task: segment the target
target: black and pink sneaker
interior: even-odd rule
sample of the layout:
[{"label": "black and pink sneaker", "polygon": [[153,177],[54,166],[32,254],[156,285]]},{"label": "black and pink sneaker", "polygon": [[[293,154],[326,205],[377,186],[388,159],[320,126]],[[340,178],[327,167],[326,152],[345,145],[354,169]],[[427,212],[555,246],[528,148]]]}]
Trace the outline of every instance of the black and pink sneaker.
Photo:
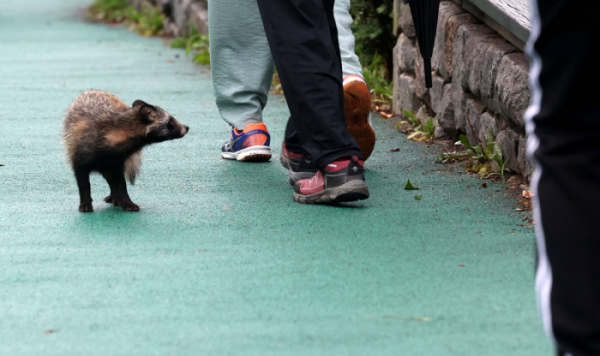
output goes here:
[{"label": "black and pink sneaker", "polygon": [[351,158],[343,158],[329,164],[325,169],[317,171],[313,178],[298,181],[294,186],[294,201],[299,203],[310,204],[334,204],[342,202],[348,202],[367,199],[369,195],[368,187],[365,181],[364,172],[364,163],[355,156]]},{"label": "black and pink sneaker", "polygon": [[285,168],[289,170],[289,184],[293,185],[300,180],[309,179],[315,175],[318,170],[313,161],[311,156],[291,152],[287,150],[285,142],[282,145],[282,150],[280,158],[281,163]]}]

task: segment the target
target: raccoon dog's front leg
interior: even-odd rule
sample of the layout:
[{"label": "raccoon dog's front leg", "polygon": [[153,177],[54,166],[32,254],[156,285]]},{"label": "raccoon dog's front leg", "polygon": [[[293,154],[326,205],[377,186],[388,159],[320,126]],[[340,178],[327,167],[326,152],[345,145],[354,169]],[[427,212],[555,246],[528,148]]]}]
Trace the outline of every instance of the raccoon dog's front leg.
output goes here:
[{"label": "raccoon dog's front leg", "polygon": [[93,212],[91,193],[90,180],[89,182],[90,170],[83,168],[75,168],[75,174],[79,189],[80,197],[80,201],[79,212]]},{"label": "raccoon dog's front leg", "polygon": [[119,165],[118,167],[114,167],[102,173],[104,177],[107,181],[111,189],[111,194],[105,198],[105,202],[111,202],[116,206],[120,206],[125,211],[139,211],[139,206],[133,203],[128,195],[123,166]]}]

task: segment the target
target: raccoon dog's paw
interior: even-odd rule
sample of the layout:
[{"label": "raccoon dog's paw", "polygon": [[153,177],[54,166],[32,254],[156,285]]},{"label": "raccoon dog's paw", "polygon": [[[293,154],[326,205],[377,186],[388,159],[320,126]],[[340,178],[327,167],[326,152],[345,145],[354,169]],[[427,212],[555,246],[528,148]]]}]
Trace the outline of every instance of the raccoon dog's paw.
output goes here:
[{"label": "raccoon dog's paw", "polygon": [[133,212],[138,212],[140,209],[138,205],[133,203],[125,203],[121,205],[121,206],[124,211]]},{"label": "raccoon dog's paw", "polygon": [[104,198],[104,201],[107,203],[113,204],[111,203],[113,203],[113,199],[111,194],[108,195],[108,196]]},{"label": "raccoon dog's paw", "polygon": [[91,203],[86,203],[84,204],[80,204],[79,208],[79,212],[93,212],[93,207]]}]

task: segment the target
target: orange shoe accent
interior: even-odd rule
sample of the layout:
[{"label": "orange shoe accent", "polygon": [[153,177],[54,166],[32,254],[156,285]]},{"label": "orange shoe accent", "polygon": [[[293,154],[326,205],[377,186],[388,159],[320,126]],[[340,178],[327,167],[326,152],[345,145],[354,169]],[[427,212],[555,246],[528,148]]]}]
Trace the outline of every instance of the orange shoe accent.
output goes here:
[{"label": "orange shoe accent", "polygon": [[242,148],[247,148],[253,146],[263,146],[266,144],[267,140],[267,136],[263,134],[254,134],[250,136],[242,143]]},{"label": "orange shoe accent", "polygon": [[255,123],[257,124],[250,123],[252,124],[247,124],[244,128],[243,132],[248,132],[254,130],[262,130],[266,132],[268,132],[268,130],[265,124],[263,123]]},{"label": "orange shoe accent", "polygon": [[366,161],[373,152],[376,140],[375,132],[368,121],[371,109],[371,96],[367,86],[363,78],[357,75],[349,75],[344,78],[344,100],[345,98],[344,112],[349,132],[356,140],[363,154],[363,159]]}]

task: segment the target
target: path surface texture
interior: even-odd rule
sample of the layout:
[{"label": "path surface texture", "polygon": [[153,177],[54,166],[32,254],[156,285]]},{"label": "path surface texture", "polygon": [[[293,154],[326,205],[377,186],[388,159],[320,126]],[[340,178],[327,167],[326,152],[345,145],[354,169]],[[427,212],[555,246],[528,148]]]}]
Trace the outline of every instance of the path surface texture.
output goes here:
[{"label": "path surface texture", "polygon": [[[370,200],[341,207],[307,206],[294,203],[286,175],[276,155],[269,164],[245,164],[220,159],[220,146],[230,135],[214,104],[210,79],[206,69],[195,66],[184,53],[167,48],[159,38],[145,38],[121,28],[85,22],[81,12],[90,0],[1,0],[0,5],[0,161],[0,247],[0,355],[389,355],[420,356],[551,355],[551,350],[539,322],[534,293],[534,236],[530,228],[517,226],[525,215],[515,212],[518,202],[510,190],[491,183],[483,190],[477,180],[434,163],[433,148],[410,141],[393,129],[392,120],[375,119],[379,139],[366,176],[372,192]],[[79,214],[76,183],[65,158],[61,142],[61,117],[78,93],[91,88],[110,91],[130,103],[138,98],[159,105],[192,129],[185,138],[145,149],[142,175],[129,194],[141,207],[140,213],[126,213],[101,201],[109,189],[99,175],[91,179],[95,213]],[[274,152],[278,153],[288,111],[280,96],[271,97],[266,120],[273,134]],[[402,190],[408,178],[422,187],[418,192]]]}]

